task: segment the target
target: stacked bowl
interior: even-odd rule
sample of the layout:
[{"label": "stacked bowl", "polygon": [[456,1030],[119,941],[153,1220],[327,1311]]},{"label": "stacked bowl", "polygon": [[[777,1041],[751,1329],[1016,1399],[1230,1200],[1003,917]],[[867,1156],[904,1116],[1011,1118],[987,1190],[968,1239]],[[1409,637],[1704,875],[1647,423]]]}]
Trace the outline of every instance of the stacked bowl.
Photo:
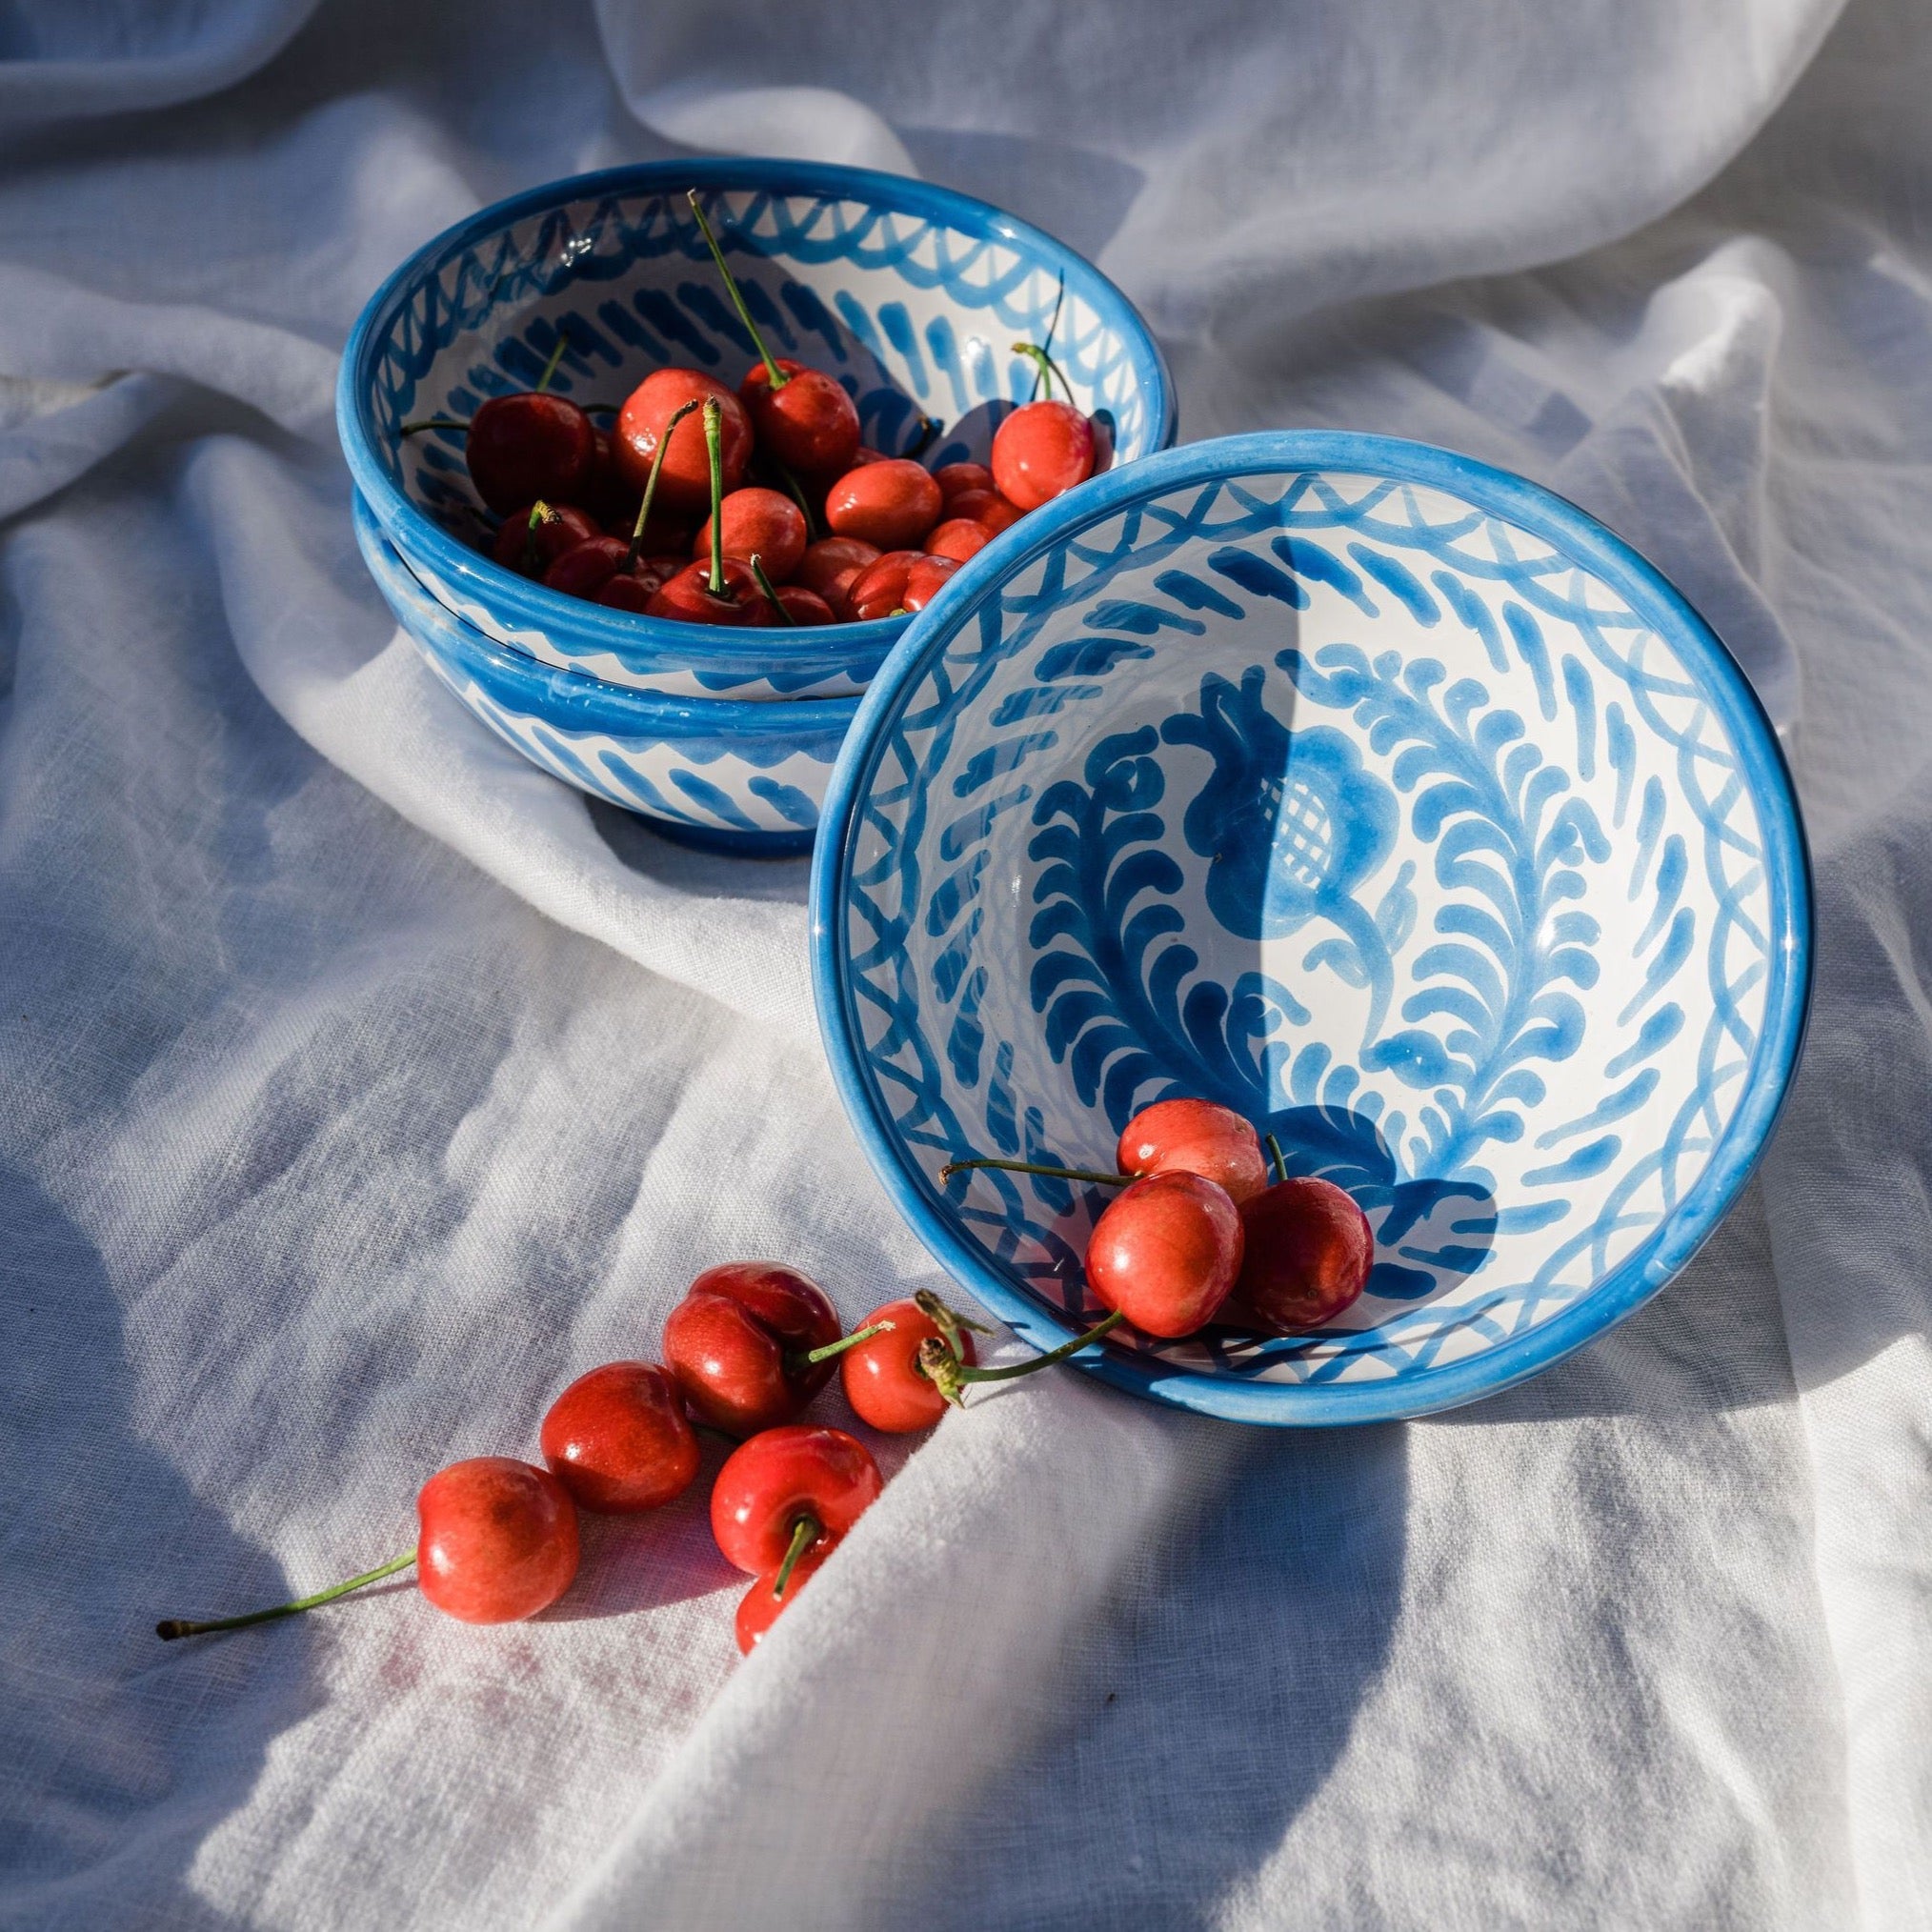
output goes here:
[{"label": "stacked bowl", "polygon": [[572,598],[498,567],[486,552],[493,523],[469,481],[459,430],[403,435],[405,422],[466,418],[488,397],[533,387],[561,336],[567,345],[550,388],[583,404],[618,404],[654,368],[689,364],[735,385],[755,358],[751,339],[725,298],[685,193],[702,194],[752,312],[774,351],[834,373],[855,397],[866,444],[892,455],[918,450],[927,465],[986,460],[999,418],[1032,392],[1036,372],[1011,345],[1049,346],[1079,408],[1107,428],[1117,468],[1174,440],[1172,388],[1152,334],[1122,294],[1076,252],[991,206],[914,181],[834,166],[759,160],[637,165],[566,180],[502,202],[441,234],[406,261],[370,301],[350,340],[338,390],[338,426],[354,484],[357,542],[386,600],[439,677],[492,731],[567,783],[647,816],[668,835],[720,849],[778,854],[809,849],[845,728],[907,619],[791,629],[730,630],[653,618]]}]

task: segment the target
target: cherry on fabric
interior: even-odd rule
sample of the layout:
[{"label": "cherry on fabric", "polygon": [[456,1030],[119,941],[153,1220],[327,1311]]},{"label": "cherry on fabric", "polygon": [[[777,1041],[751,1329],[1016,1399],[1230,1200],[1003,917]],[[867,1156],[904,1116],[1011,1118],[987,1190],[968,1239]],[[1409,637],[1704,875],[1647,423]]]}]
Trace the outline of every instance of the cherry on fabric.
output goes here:
[{"label": "cherry on fabric", "polygon": [[841,1357],[840,1373],[846,1400],[861,1420],[885,1433],[908,1433],[935,1425],[944,1413],[948,1398],[921,1365],[921,1350],[928,1340],[937,1341],[956,1361],[971,1367],[976,1359],[971,1331],[988,1332],[957,1314],[926,1290],[914,1297],[892,1301],[867,1315],[862,1325],[887,1328]]},{"label": "cherry on fabric", "polygon": [[789,1577],[781,1582],[778,1569],[759,1577],[742,1598],[735,1619],[735,1634],[740,1653],[748,1656],[836,1546],[830,1543],[807,1550],[795,1560]]},{"label": "cherry on fabric", "polygon": [[835,472],[849,467],[859,446],[860,424],[855,404],[841,384],[829,374],[795,361],[774,358],[752,317],[694,189],[686,196],[731,299],[759,359],[741,383],[738,393],[751,417],[759,446],[791,470]]},{"label": "cherry on fabric", "polygon": [[542,1420],[539,1444],[547,1465],[578,1506],[595,1512],[628,1514],[654,1509],[675,1499],[689,1486],[699,1467],[699,1448],[675,1383],[663,1368],[633,1359],[606,1363],[574,1379],[555,1399]]},{"label": "cherry on fabric", "polygon": [[825,1426],[795,1425],[766,1429],[735,1448],[718,1473],[710,1504],[714,1534],[720,1552],[738,1568],[756,1576],[777,1571],[782,1581],[808,1549],[830,1546],[845,1535],[883,1488],[882,1479],[871,1453],[851,1434]]}]

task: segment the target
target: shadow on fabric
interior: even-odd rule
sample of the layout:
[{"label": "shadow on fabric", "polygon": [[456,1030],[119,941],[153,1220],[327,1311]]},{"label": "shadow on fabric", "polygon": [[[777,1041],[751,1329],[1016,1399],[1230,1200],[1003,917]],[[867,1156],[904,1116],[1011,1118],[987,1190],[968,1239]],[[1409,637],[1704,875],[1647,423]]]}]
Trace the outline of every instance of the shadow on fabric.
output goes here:
[{"label": "shadow on fabric", "polygon": [[[102,1261],[89,1238],[30,1177],[0,1164],[0,1252],[7,1257],[7,1293],[0,1299],[0,1444],[4,1444],[8,1503],[0,1594],[0,1747],[16,1770],[0,1787],[0,1918],[10,1924],[114,1922],[139,1900],[142,1911],[182,1927],[229,1923],[185,1883],[200,1841],[252,1791],[272,1741],[317,1706],[310,1632],[298,1621],[234,1639],[164,1647],[152,1634],[157,1615],[205,1613],[204,1592],[245,1577],[272,1602],[286,1584],[133,1429],[132,1384],[122,1348],[121,1314]],[[77,1473],[107,1468],[114,1479],[95,1482]],[[73,1512],[84,1490],[93,1499],[85,1518]]]}]

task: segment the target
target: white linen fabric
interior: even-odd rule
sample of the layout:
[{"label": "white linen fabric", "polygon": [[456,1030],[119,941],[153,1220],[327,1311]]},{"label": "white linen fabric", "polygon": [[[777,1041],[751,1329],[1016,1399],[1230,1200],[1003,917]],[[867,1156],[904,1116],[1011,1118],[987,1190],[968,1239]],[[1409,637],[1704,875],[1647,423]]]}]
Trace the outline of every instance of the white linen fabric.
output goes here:
[{"label": "white linen fabric", "polygon": [[[0,1923],[10,1927],[1219,1926],[1906,1928],[1932,1925],[1932,18],[1912,0],[1647,0],[1022,5],[572,7],[30,0],[0,12]],[[1358,427],[1440,441],[1549,482],[1646,549],[1715,620],[1792,740],[1819,869],[1819,980],[1807,1062],[1761,1181],[1671,1290],[1574,1360],[1505,1398],[1412,1426],[1272,1435],[1173,1416],[1060,1372],[1012,1386],[887,1457],[887,1492],[753,1660],[735,1660],[736,1579],[710,1544],[703,1485],[654,1519],[591,1522],[578,1586],[529,1625],[477,1631],[435,1617],[404,1578],[312,1618],[163,1648],[153,1619],[252,1607],[368,1567],[408,1544],[417,1483],[455,1455],[531,1452],[548,1399],[597,1360],[654,1353],[662,1318],[700,1265],[770,1253],[817,1274],[849,1317],[937,1275],[871,1179],[823,1070],[806,985],[803,865],[698,857],[551,782],[482,734],[421,669],[357,566],[330,409],[336,352],[368,292],[417,242],[497,194],[582,168],[697,149],[795,152],[913,170],[1009,205],[1097,257],[1162,332],[1190,437],[1291,423]]]}]

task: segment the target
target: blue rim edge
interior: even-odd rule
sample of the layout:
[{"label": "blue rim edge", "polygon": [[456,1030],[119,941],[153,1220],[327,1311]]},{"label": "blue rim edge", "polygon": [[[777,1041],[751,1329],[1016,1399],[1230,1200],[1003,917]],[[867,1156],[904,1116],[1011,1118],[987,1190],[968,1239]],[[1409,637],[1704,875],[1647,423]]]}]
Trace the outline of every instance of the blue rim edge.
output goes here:
[{"label": "blue rim edge", "polygon": [[[1084,257],[1042,231],[993,206],[952,190],[881,171],[777,158],[642,162],[563,178],[493,203],[425,242],[390,274],[366,303],[349,335],[338,372],[335,406],[338,437],[356,488],[405,557],[417,549],[439,572],[461,580],[482,601],[510,595],[535,621],[564,625],[621,657],[626,641],[691,648],[690,627],[633,615],[626,618],[516,578],[454,538],[398,489],[373,452],[374,428],[362,417],[374,345],[404,292],[450,256],[503,227],[563,203],[609,193],[672,191],[687,187],[805,193],[833,192],[947,223],[971,235],[1017,243],[1052,260],[1134,348],[1134,358],[1157,430],[1154,453],[1168,450],[1177,434],[1177,405],[1172,379],[1154,333],[1123,292]],[[813,658],[835,636],[843,654],[873,645],[896,648],[905,620],[882,619],[869,624],[801,628],[795,639],[774,633],[774,659]]]},{"label": "blue rim edge", "polygon": [[839,966],[836,912],[844,897],[855,803],[872,779],[888,714],[928,661],[1001,587],[1064,533],[1141,499],[1231,475],[1332,470],[1444,488],[1560,547],[1601,575],[1706,681],[1710,699],[1732,735],[1765,822],[1765,870],[1775,914],[1763,1025],[1737,1110],[1694,1184],[1660,1228],[1602,1281],[1560,1316],[1479,1356],[1408,1376],[1339,1384],[1257,1383],[1171,1367],[1156,1358],[1096,1345],[1070,1358],[1078,1367],[1144,1399],[1230,1420],[1282,1426],[1329,1426],[1413,1419],[1499,1395],[1571,1355],[1658,1294],[1717,1229],[1756,1169],[1779,1120],[1802,1048],[1813,978],[1810,851],[1789,769],[1770,721],[1741,668],[1706,621],[1657,569],[1586,512],[1538,484],[1463,454],[1404,439],[1353,432],[1280,431],[1215,439],[1156,453],[1077,487],[1004,533],[960,569],[944,598],[917,615],[868,691],[838,757],[820,816],[810,891],[813,989],[822,1039],[837,1091],[869,1161],[899,1212],[936,1261],[1023,1339],[1044,1353],[1077,1333],[996,1270],[935,1206],[936,1195],[890,1133],[864,1061],[855,1014]]}]

